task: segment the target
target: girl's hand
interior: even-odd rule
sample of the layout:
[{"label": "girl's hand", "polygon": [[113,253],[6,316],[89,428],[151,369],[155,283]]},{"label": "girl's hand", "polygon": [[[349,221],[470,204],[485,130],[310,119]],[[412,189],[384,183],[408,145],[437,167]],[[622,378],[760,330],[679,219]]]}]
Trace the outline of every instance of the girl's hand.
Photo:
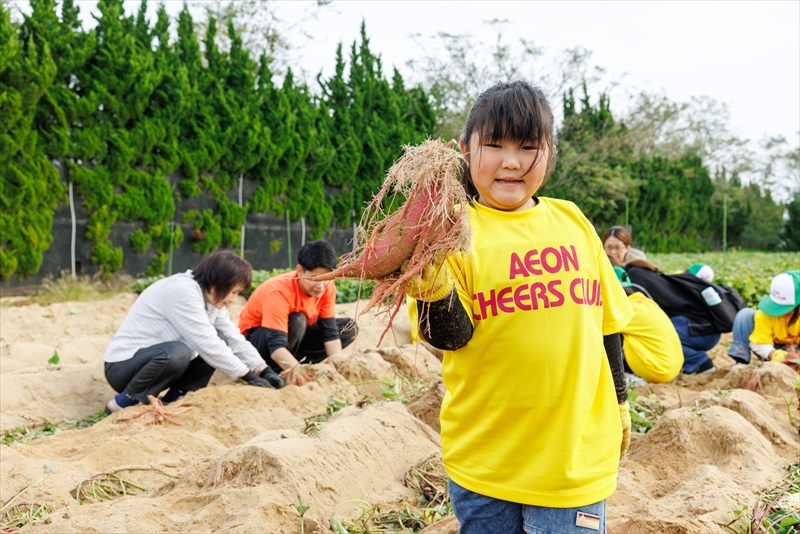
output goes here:
[{"label": "girl's hand", "polygon": [[781,363],[788,358],[789,354],[786,350],[776,349],[770,353],[770,361]]},{"label": "girl's hand", "polygon": [[631,432],[631,426],[632,426],[630,414],[630,406],[627,400],[625,402],[618,405],[621,424],[623,433],[620,451],[620,461],[624,457],[630,444]]}]

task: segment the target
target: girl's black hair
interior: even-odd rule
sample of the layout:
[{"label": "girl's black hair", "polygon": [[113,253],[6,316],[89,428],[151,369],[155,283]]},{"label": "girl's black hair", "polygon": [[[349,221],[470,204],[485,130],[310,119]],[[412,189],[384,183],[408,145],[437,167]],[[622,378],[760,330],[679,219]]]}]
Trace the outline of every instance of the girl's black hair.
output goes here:
[{"label": "girl's black hair", "polygon": [[[503,140],[515,142],[521,145],[529,143],[536,145],[540,149],[528,173],[532,169],[554,144],[554,119],[552,110],[542,90],[523,81],[515,81],[506,83],[499,83],[485,91],[478,97],[469,111],[463,136],[464,142],[468,149],[472,134],[478,133],[480,147],[486,142]],[[478,192],[473,183],[469,168],[466,164],[462,169],[462,182],[469,198],[478,197]],[[556,159],[555,150],[551,150],[543,184],[547,182],[555,167]]]},{"label": "girl's black hair", "polygon": [[252,282],[252,265],[232,251],[220,251],[212,254],[203,260],[192,273],[193,277],[205,292],[209,293],[211,297],[217,300],[221,299],[228,295],[235,287],[240,286],[244,289],[249,289]]}]

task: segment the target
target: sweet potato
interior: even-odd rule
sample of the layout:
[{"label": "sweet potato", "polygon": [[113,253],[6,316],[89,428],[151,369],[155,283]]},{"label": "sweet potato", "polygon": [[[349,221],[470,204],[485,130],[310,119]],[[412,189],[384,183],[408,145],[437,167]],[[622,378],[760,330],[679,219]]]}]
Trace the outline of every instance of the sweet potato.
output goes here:
[{"label": "sweet potato", "polygon": [[[408,280],[419,273],[424,266],[455,251],[468,251],[470,232],[465,210],[460,208],[466,203],[466,195],[457,177],[463,159],[450,145],[438,140],[428,140],[418,146],[407,146],[404,154],[391,168],[383,185],[367,207],[357,231],[354,250],[344,258],[339,268],[314,280],[329,280],[335,278],[373,279],[379,282],[364,313],[376,305],[381,305],[378,311],[389,311],[390,317],[387,332],[403,300],[402,295]],[[384,217],[382,207],[387,195],[402,195],[406,200],[396,212]]]}]

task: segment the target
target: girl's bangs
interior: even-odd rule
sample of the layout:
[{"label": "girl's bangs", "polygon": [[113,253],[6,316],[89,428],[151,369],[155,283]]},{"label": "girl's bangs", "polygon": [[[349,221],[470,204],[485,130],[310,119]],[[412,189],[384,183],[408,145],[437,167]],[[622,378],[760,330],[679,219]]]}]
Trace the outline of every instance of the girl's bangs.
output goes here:
[{"label": "girl's bangs", "polygon": [[481,142],[506,140],[514,142],[520,145],[532,144],[536,146],[552,144],[552,140],[548,134],[552,129],[550,115],[540,108],[541,103],[532,99],[530,95],[512,95],[513,91],[509,91],[502,95],[498,94],[499,98],[490,99],[475,118],[474,129],[478,134]]}]

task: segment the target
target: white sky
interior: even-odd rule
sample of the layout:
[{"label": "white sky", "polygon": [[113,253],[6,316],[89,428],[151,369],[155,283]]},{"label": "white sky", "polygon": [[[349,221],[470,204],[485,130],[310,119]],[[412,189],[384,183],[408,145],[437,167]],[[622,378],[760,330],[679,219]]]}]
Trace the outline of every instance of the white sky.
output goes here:
[{"label": "white sky", "polygon": [[[363,17],[373,52],[382,56],[385,71],[391,76],[391,66],[396,66],[406,79],[413,78],[405,62],[424,53],[408,36],[413,33],[432,36],[438,32],[468,33],[491,40],[494,34],[483,22],[490,19],[508,19],[506,42],[512,43],[522,36],[553,53],[580,45],[593,51],[593,62],[605,68],[611,76],[624,76],[623,87],[665,92],[673,100],[686,101],[692,96],[706,95],[729,105],[732,127],[739,136],[757,141],[766,136],[784,135],[795,147],[800,139],[800,1],[627,2],[418,1],[337,1],[323,10],[318,21],[307,21],[303,28],[315,37],[309,41],[293,35],[292,41],[303,46],[297,52],[297,68],[313,75],[321,70],[328,77],[333,69],[336,43],[342,42],[346,50],[357,37]],[[294,2],[283,5],[280,12],[287,20],[298,19],[307,2]],[[85,18],[97,3],[93,0],[77,1]],[[177,14],[182,8],[181,0],[166,1],[169,14]],[[127,11],[137,10],[139,1],[126,1]],[[27,12],[26,2],[18,2],[19,7]],[[154,15],[157,4],[154,0],[152,10]]]}]

